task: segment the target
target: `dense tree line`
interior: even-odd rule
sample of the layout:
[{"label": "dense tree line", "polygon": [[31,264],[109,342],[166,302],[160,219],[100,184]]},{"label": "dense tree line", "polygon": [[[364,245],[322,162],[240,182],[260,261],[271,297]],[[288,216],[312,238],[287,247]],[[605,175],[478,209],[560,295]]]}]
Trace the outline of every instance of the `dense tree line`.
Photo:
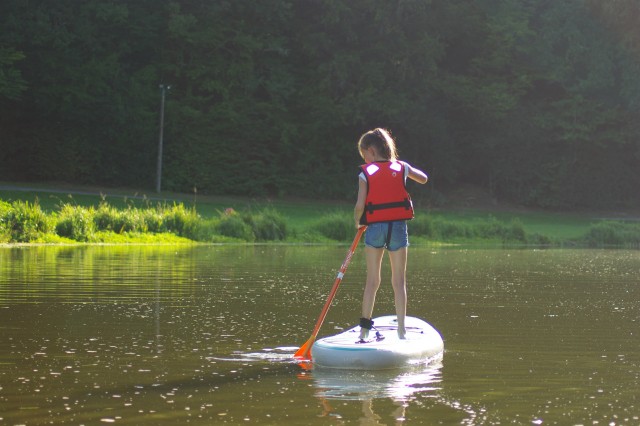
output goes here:
[{"label": "dense tree line", "polygon": [[398,141],[402,157],[431,173],[430,196],[436,200],[465,182],[481,185],[498,199],[545,207],[637,206],[640,181],[640,7],[635,0],[351,0],[130,0],[3,0],[0,4],[0,180],[52,180],[105,185],[154,186],[159,124],[160,84],[170,84],[165,111],[163,189],[206,193],[261,196],[352,197],[356,189],[354,167],[360,162],[355,146],[358,135],[374,126],[390,127]]}]

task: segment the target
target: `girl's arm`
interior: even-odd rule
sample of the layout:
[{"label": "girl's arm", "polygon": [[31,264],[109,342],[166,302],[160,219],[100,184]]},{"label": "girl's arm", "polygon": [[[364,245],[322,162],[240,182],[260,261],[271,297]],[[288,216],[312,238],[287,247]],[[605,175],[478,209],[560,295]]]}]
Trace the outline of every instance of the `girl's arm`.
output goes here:
[{"label": "girl's arm", "polygon": [[360,220],[364,211],[367,192],[367,182],[364,180],[359,178],[359,187],[357,201],[354,210],[354,217],[356,229],[357,228],[361,227]]},{"label": "girl's arm", "polygon": [[421,170],[414,167],[406,163],[405,164],[408,168],[408,177],[417,182],[421,184],[423,184],[427,183],[428,179],[428,177],[426,173]]}]

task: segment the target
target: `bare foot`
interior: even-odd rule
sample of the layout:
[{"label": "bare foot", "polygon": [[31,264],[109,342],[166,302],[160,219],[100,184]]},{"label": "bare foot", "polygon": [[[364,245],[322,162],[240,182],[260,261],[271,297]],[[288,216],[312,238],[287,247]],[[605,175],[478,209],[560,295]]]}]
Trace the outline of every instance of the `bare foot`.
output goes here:
[{"label": "bare foot", "polygon": [[397,329],[398,337],[399,339],[404,340],[406,339],[406,332],[404,328],[399,328]]}]

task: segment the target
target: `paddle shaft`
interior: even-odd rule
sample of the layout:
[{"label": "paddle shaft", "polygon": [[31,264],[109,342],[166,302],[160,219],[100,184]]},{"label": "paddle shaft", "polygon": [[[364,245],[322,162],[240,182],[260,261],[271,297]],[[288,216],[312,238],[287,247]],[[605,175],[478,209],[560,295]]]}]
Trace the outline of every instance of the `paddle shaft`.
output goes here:
[{"label": "paddle shaft", "polygon": [[341,266],[328,297],[313,330],[310,338],[299,349],[294,355],[295,358],[302,359],[310,359],[310,351],[313,344],[325,319],[331,304],[337,292],[339,286],[349,265],[360,239],[366,228],[366,226],[361,226],[358,230],[345,259]]}]

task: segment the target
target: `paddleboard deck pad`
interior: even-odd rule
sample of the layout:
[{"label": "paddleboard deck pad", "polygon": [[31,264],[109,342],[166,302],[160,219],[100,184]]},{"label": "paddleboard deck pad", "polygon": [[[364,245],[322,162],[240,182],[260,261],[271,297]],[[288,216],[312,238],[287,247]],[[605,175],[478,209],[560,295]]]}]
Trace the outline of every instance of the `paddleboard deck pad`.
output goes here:
[{"label": "paddleboard deck pad", "polygon": [[369,334],[369,338],[364,341],[359,340],[360,326],[354,327],[338,334],[316,340],[311,349],[313,366],[332,368],[368,370],[396,368],[419,364],[424,364],[437,357],[442,355],[444,348],[442,337],[434,327],[421,319],[407,316],[405,320],[406,339],[399,339],[397,332],[397,321],[396,316],[384,316],[373,319],[374,327]]}]

